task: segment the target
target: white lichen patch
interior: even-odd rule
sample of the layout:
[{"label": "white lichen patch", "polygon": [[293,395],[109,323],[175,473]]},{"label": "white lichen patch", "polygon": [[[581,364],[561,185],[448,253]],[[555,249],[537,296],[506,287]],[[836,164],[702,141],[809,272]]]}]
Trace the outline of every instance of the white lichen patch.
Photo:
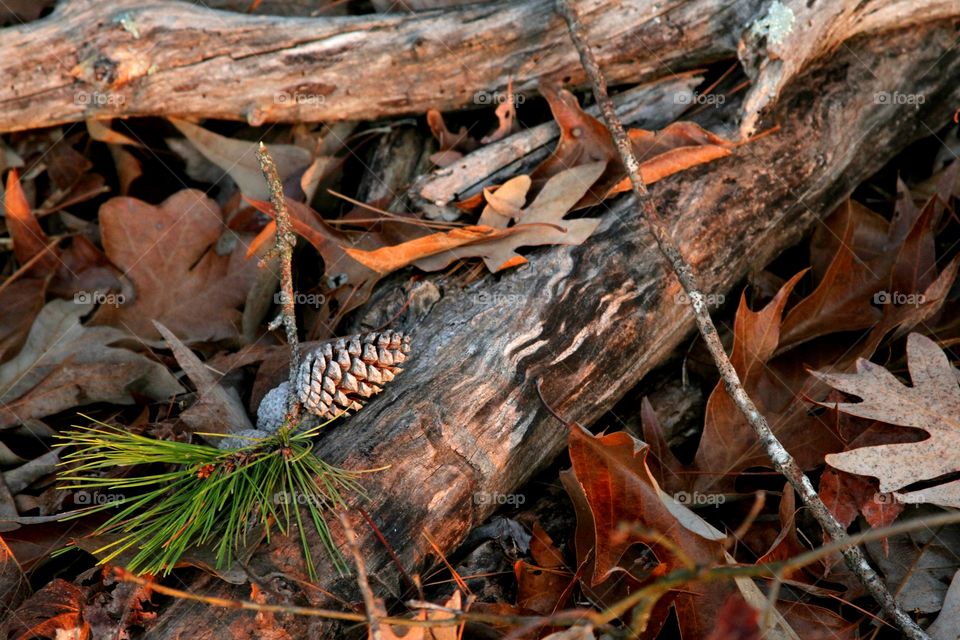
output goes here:
[{"label": "white lichen patch", "polygon": [[774,0],[769,7],[766,15],[756,20],[751,26],[751,34],[757,38],[766,37],[768,44],[779,45],[783,43],[786,37],[792,30],[796,19],[793,11],[788,7],[778,0]]}]

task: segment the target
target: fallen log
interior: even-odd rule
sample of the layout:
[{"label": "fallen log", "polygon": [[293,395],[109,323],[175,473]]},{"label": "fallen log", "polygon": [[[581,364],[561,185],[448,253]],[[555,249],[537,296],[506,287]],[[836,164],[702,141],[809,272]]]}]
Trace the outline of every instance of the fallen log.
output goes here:
[{"label": "fallen log", "polygon": [[[503,92],[511,78],[518,93],[531,94],[540,78],[551,77],[578,86],[586,85],[584,75],[551,0],[504,1],[409,14],[299,18],[239,14],[210,10],[187,2],[119,0],[106,7],[96,0],[65,0],[46,18],[0,31],[0,131],[16,131],[85,120],[140,116],[169,116],[273,122],[361,120],[477,105],[479,92]],[[695,68],[733,54],[744,29],[777,55],[766,59],[750,110],[758,112],[805,63],[855,35],[920,24],[956,14],[955,3],[945,0],[864,2],[851,7],[846,3],[771,3],[786,10],[768,14],[762,0],[669,0],[653,4],[644,0],[581,0],[577,8],[610,82],[635,82]],[[805,26],[783,36],[777,30],[794,24]],[[784,54],[792,46],[800,55]]]},{"label": "fallen log", "polygon": [[[542,395],[562,416],[589,425],[672,351],[694,326],[679,286],[642,230],[629,197],[610,202],[599,231],[580,247],[559,247],[531,252],[529,265],[496,279],[489,276],[465,291],[447,293],[416,329],[408,368],[384,393],[322,440],[319,451],[326,459],[351,469],[390,468],[364,477],[370,499],[360,503],[408,573],[422,571],[437,560],[425,533],[446,553],[495,509],[491,496],[510,494],[564,448],[567,432],[541,403],[535,385],[542,379]],[[798,240],[818,218],[830,212],[853,188],[916,138],[926,136],[946,122],[960,97],[960,58],[951,21],[853,39],[798,75],[780,79],[774,116],[781,130],[738,149],[734,156],[668,178],[651,189],[657,208],[668,218],[675,241],[698,272],[705,294],[722,294]],[[163,612],[149,634],[156,638],[264,637],[273,630],[295,637],[318,637],[334,633],[317,619],[263,616],[228,608],[214,621],[193,603],[177,601]],[[298,540],[275,538],[252,557],[245,567],[271,602],[330,604],[318,591],[295,584],[304,573]],[[360,515],[352,516],[375,588],[383,596],[403,594],[405,588],[387,550]],[[245,599],[250,587],[228,585],[204,575],[188,585],[193,594]],[[318,551],[322,587],[348,601],[359,602],[352,579],[336,577]],[[895,88],[903,95],[924,96],[908,105],[876,97]]]},{"label": "fallen log", "polygon": [[[551,0],[499,2],[424,13],[315,18],[244,15],[210,10],[186,2],[120,0],[107,7],[95,0],[68,0],[43,20],[0,30],[0,131],[24,130],[93,118],[147,116],[151,115],[245,120],[251,123],[374,119],[386,116],[479,105],[478,92],[503,91],[512,77],[516,91],[532,93],[540,77],[549,76],[584,85],[584,76]],[[673,0],[658,9],[643,1],[586,0],[580,8],[613,81],[632,81],[699,66],[735,51],[737,35],[757,0],[725,8],[714,0],[692,3]]]}]

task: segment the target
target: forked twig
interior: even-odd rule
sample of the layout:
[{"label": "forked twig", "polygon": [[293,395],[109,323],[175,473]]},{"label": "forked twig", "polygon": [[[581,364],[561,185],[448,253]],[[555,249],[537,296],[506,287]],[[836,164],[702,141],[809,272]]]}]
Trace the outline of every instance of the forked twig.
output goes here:
[{"label": "forked twig", "polygon": [[[672,241],[661,218],[657,213],[641,176],[639,163],[609,97],[605,78],[590,47],[583,37],[583,27],[568,0],[556,0],[557,9],[566,21],[571,38],[579,54],[582,65],[591,81],[594,95],[631,181],[633,193],[649,231],[680,282],[689,299],[699,331],[722,377],[726,391],[753,429],[776,470],[785,476],[819,523],[832,539],[842,544],[847,538],[847,533],[828,510],[810,481],[770,428],[766,420],[743,388],[736,370],[725,352],[707,308],[692,268]],[[929,640],[929,636],[899,606],[879,576],[869,564],[858,546],[845,546],[841,552],[849,567],[884,611],[901,629],[906,636],[914,640]]]}]

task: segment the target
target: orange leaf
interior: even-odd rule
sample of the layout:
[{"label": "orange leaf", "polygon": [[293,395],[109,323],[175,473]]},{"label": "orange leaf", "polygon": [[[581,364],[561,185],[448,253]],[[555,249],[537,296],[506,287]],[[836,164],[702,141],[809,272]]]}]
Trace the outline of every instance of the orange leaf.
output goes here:
[{"label": "orange leaf", "polygon": [[[23,265],[40,253],[45,251],[49,240],[33,214],[22,189],[16,169],[11,169],[7,176],[6,191],[4,202],[6,219],[13,242],[14,253],[19,263]],[[38,261],[39,270],[48,270],[56,267],[57,261],[54,254],[49,253]]]},{"label": "orange leaf", "polygon": [[[613,195],[630,189],[630,184],[613,140],[605,125],[581,109],[575,97],[569,91],[545,84],[539,89],[547,100],[561,132],[560,138],[554,152],[533,171],[531,176],[536,186],[565,169],[596,161],[606,161],[607,168],[594,185],[573,208],[574,210],[594,205]],[[649,184],[685,169],[730,155],[734,143],[708,131],[691,122],[676,122],[657,132],[634,128],[628,132],[634,152],[641,164],[641,177]]]},{"label": "orange leaf", "polygon": [[344,247],[344,251],[352,258],[379,273],[385,274],[409,265],[421,258],[430,256],[466,245],[504,235],[503,231],[484,225],[478,225],[454,229],[448,232],[440,232],[399,244],[370,251],[366,251]]}]

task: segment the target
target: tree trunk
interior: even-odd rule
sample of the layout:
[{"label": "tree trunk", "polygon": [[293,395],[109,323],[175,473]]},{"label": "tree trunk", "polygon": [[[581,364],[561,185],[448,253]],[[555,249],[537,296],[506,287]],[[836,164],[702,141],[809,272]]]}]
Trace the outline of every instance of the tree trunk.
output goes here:
[{"label": "tree trunk", "polygon": [[[589,425],[670,353],[694,326],[680,288],[646,234],[630,196],[611,201],[597,233],[581,246],[538,249],[529,254],[531,264],[443,297],[416,330],[408,369],[365,409],[328,433],[319,446],[324,458],[351,469],[390,468],[363,477],[370,499],[361,504],[409,572],[423,571],[435,559],[424,532],[446,553],[496,508],[486,497],[512,493],[565,447],[567,430],[541,403],[535,386],[541,379],[543,397],[566,419]],[[951,20],[849,39],[850,20],[837,20],[829,37],[844,44],[812,64],[780,59],[782,74],[770,76],[770,58],[749,65],[756,86],[775,106],[771,117],[782,129],[737,149],[733,156],[666,179],[651,188],[657,209],[669,220],[675,241],[698,272],[705,294],[722,294],[801,238],[813,223],[830,212],[862,181],[913,140],[930,134],[947,121],[960,99],[960,57]],[[546,19],[549,2],[532,2],[429,14],[422,23],[452,29],[451,16],[470,14],[485,30],[497,20],[510,25],[506,31],[448,43],[466,59],[485,58],[475,73],[459,78],[435,73],[446,52],[428,62],[400,49],[390,81],[379,79],[379,96],[364,108],[337,89],[316,115],[335,105],[351,118],[419,110],[435,103],[428,90],[441,88],[445,108],[464,104],[463,96],[478,87],[493,88],[508,73],[518,74],[514,47],[522,49],[517,30],[559,46],[539,59],[549,69],[566,68],[573,77],[573,53],[559,19]],[[701,36],[733,16],[751,14],[755,4],[745,1],[710,14],[705,3],[688,3],[689,13],[667,3],[655,25],[638,2],[605,16],[600,2],[583,2],[580,11],[590,20],[592,37],[615,79],[642,77],[666,59],[680,67],[678,42],[689,48],[690,60],[731,53],[731,33],[698,48]],[[281,626],[293,637],[319,637],[328,631],[318,619],[260,616],[233,609],[222,610],[212,625],[208,610],[177,600],[165,610],[150,633],[152,638],[265,637],[270,626]],[[248,566],[271,600],[330,605],[320,594],[281,577],[304,575],[298,541],[276,538],[256,552]],[[383,595],[406,593],[389,556],[362,517],[352,516],[376,590]],[[383,30],[369,33],[370,44],[340,36],[341,55],[330,63],[337,70],[360,64],[360,52],[419,28],[407,18],[376,19]],[[195,593],[245,599],[250,586],[232,586],[203,575],[187,587]],[[357,603],[352,579],[335,577],[318,550],[322,587]],[[806,0],[796,4],[796,29],[824,33],[822,25],[803,19]],[[921,104],[901,104],[875,96],[891,92],[924,97]],[[536,10],[542,19],[523,26],[518,14]],[[312,33],[314,46],[332,47],[328,34]],[[350,87],[363,96],[370,79],[356,77]],[[236,92],[238,85],[218,81],[217,95]],[[681,32],[673,14],[697,18]],[[745,101],[747,111],[760,103],[755,92]],[[644,53],[626,65],[614,63],[640,51]],[[777,36],[768,34],[766,47],[777,46]],[[872,17],[885,11],[868,2]],[[141,109],[141,102],[132,100],[124,108]],[[216,107],[221,118],[232,109]]]}]

